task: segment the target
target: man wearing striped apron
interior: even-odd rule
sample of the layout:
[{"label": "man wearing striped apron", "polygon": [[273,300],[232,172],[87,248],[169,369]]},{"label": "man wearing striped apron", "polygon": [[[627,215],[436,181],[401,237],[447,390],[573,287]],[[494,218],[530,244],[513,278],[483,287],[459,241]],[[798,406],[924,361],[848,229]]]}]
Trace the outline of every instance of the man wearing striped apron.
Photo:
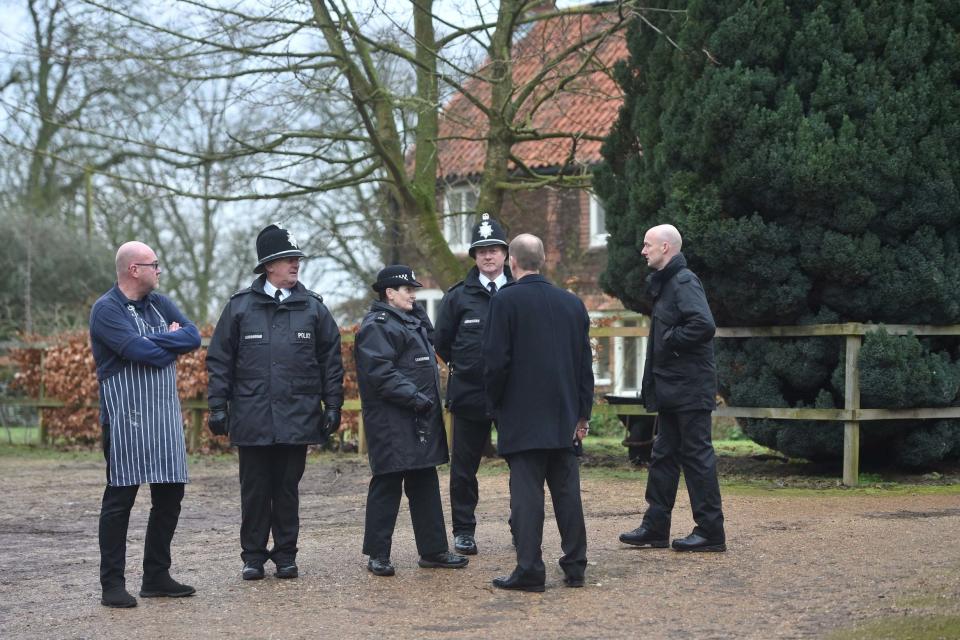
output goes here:
[{"label": "man wearing striped apron", "polygon": [[195,325],[188,321],[169,298],[156,292],[161,271],[157,256],[150,247],[137,241],[122,244],[116,255],[117,284],[94,303],[90,321],[91,344],[99,381],[100,411],[107,476],[99,523],[102,605],[123,608],[136,606],[137,600],[126,591],[124,576],[127,532],[130,513],[141,484],[151,484],[151,506],[145,539],[140,597],[180,597],[192,595],[196,589],[176,581],[169,575],[171,542],[178,521],[185,484],[188,480],[183,422],[176,384],[176,357],[200,346],[200,335]]}]

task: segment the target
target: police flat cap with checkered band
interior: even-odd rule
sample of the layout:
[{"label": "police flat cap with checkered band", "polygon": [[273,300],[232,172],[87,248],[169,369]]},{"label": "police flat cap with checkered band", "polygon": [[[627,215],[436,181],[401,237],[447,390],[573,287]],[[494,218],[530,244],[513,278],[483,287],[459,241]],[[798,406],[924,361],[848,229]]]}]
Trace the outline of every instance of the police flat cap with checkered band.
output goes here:
[{"label": "police flat cap with checkered band", "polygon": [[405,265],[390,265],[379,271],[376,282],[371,285],[375,291],[380,292],[387,288],[398,288],[402,286],[420,287],[424,286],[415,279],[415,275],[412,269]]}]

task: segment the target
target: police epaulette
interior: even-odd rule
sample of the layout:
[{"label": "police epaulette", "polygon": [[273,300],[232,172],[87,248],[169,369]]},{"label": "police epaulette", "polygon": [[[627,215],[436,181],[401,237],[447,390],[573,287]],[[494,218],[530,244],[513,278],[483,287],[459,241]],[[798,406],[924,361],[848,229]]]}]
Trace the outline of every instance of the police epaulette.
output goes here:
[{"label": "police epaulette", "polygon": [[374,320],[377,322],[383,323],[387,322],[388,318],[388,316],[386,312],[381,311],[375,316]]},{"label": "police epaulette", "polygon": [[463,285],[465,282],[465,280],[462,280],[458,282],[449,287],[447,290],[449,292],[458,287]]},{"label": "police epaulette", "polygon": [[251,291],[252,291],[251,287],[247,287],[245,288],[237,291],[231,295],[231,298],[247,293]]},{"label": "police epaulette", "polygon": [[322,303],[323,301],[323,297],[319,294],[311,290],[306,290],[307,294],[315,298],[320,302]]}]

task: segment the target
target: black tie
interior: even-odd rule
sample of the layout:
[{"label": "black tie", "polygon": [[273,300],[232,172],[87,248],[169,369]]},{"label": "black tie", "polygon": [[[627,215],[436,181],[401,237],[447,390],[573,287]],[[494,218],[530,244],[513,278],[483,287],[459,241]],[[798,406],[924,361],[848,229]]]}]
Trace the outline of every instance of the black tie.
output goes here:
[{"label": "black tie", "polygon": [[281,289],[277,289],[275,293],[275,298],[278,303],[280,303],[282,298],[282,291]]},{"label": "black tie", "polygon": [[495,282],[491,280],[488,284],[488,288],[490,292],[491,295],[495,295],[497,292],[497,286]]}]

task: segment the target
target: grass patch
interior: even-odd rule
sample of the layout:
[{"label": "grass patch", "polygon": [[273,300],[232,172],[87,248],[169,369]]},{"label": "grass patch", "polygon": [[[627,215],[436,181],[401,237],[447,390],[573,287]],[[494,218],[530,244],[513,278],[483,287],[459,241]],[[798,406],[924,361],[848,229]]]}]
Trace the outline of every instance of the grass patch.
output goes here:
[{"label": "grass patch", "polygon": [[103,461],[103,454],[100,449],[74,448],[67,449],[29,444],[10,444],[6,442],[0,442],[0,457],[13,457],[29,459],[42,459],[62,461],[87,461],[98,460]]},{"label": "grass patch", "polygon": [[949,638],[960,638],[960,615],[910,615],[876,619],[854,629],[845,629],[836,631],[828,636],[828,640],[941,640]]},{"label": "grass patch", "polygon": [[0,426],[0,443],[11,445],[22,445],[39,444],[40,440],[40,429],[36,426],[29,427],[21,426]]},{"label": "grass patch", "polygon": [[[946,638],[960,638],[960,615],[938,611],[915,613],[907,615],[887,616],[870,620],[852,629],[839,629],[827,636],[827,640],[942,640]],[[932,599],[940,600],[944,598],[931,595],[929,596],[918,596],[925,601]],[[935,603],[939,609],[943,609],[943,602]]]}]

